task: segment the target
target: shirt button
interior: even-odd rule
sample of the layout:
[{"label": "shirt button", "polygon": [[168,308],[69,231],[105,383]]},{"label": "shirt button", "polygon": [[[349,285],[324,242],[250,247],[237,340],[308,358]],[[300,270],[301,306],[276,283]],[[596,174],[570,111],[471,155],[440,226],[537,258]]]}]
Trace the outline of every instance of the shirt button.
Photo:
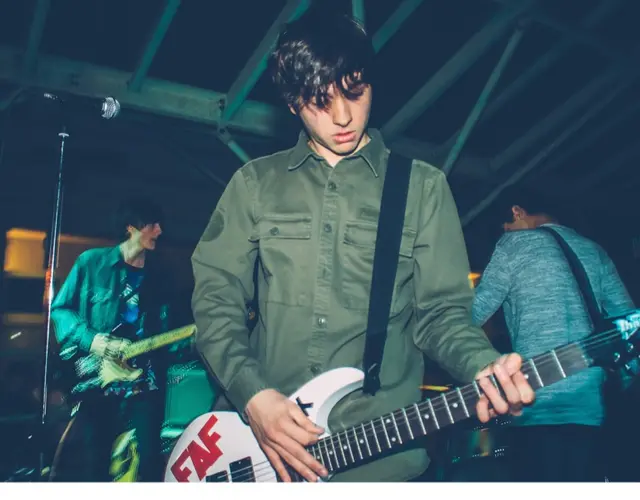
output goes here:
[{"label": "shirt button", "polygon": [[335,191],[337,187],[335,183],[332,180],[328,185],[329,190],[334,191]]},{"label": "shirt button", "polygon": [[279,231],[278,227],[273,227],[270,231],[270,232],[272,235],[276,235],[280,232]]},{"label": "shirt button", "polygon": [[327,321],[325,316],[319,316],[317,320],[317,324],[322,327],[324,327],[325,326]]},{"label": "shirt button", "polygon": [[328,233],[330,233],[332,230],[332,228],[330,224],[328,223],[324,225],[324,231]]},{"label": "shirt button", "polygon": [[319,365],[315,364],[310,367],[310,370],[313,375],[317,375],[321,372],[321,368]]}]

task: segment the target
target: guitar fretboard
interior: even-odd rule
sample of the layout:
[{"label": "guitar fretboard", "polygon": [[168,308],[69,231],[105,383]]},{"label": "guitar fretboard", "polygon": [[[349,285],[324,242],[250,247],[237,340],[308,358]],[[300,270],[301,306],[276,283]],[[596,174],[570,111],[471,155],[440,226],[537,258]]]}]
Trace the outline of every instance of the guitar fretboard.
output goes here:
[{"label": "guitar fretboard", "polygon": [[183,339],[189,337],[194,334],[196,327],[192,324],[146,339],[135,342],[130,345],[125,352],[124,359],[127,360],[156,349]]},{"label": "guitar fretboard", "polygon": [[[401,449],[412,441],[476,415],[476,405],[482,394],[479,384],[475,381],[467,385],[448,391],[438,396],[379,417],[333,434],[306,448],[331,474],[360,465],[384,454],[390,454]],[[534,390],[550,385],[593,365],[593,359],[598,357],[603,350],[611,350],[620,337],[609,332],[596,337],[563,346],[524,361],[521,370]],[[493,376],[488,377],[495,386],[499,387],[497,380]]]}]

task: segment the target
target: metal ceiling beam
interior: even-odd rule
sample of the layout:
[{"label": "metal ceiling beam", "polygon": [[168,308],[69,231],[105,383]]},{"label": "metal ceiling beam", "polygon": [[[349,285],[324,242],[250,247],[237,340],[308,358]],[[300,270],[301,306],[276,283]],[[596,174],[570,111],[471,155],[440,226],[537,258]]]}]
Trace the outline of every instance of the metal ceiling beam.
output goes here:
[{"label": "metal ceiling beam", "polygon": [[[37,69],[33,76],[27,78],[19,72],[20,51],[0,45],[0,79],[28,87],[32,87],[100,99],[111,95],[119,100],[123,107],[122,115],[127,112],[127,108],[152,114],[186,120],[228,130],[232,132],[242,132],[273,139],[282,139],[289,133],[293,138],[300,127],[291,113],[283,109],[256,101],[245,101],[230,122],[223,125],[218,102],[225,94],[155,79],[147,78],[141,92],[131,92],[127,86],[128,73],[112,69],[41,54],[38,60]],[[442,165],[444,158],[438,155],[438,146],[421,141],[400,137],[385,140],[393,149],[401,149],[406,154],[438,166]],[[489,159],[465,155],[460,157],[456,173],[478,180],[489,173]],[[244,160],[247,156],[233,145],[233,152]]]},{"label": "metal ceiling beam", "polygon": [[[534,62],[535,63],[522,73],[510,84],[499,93],[487,106],[478,122],[481,123],[491,118],[509,102],[532,83],[535,78],[546,71],[568,53],[571,48],[575,46],[575,41],[570,37],[565,37],[561,42],[556,45],[545,54]],[[583,24],[585,28],[591,28],[595,26],[603,19],[614,11],[623,0],[603,0],[600,5],[585,17]],[[443,146],[444,149],[449,150],[462,130],[458,130],[449,138]]]},{"label": "metal ceiling beam", "polygon": [[517,19],[521,16],[534,4],[536,0],[514,0],[479,31],[467,41],[459,51],[441,67],[439,71],[411,97],[407,103],[381,128],[387,137],[399,136],[416,119],[474,64],[497,40],[501,38]]},{"label": "metal ceiling beam", "polygon": [[[127,84],[130,73],[52,56],[40,56],[34,74],[29,76],[22,74],[19,68],[21,55],[18,50],[0,45],[0,80],[6,80],[23,86],[40,88],[94,98],[116,97],[126,110],[126,106],[141,111],[176,118],[185,119],[217,127],[221,124],[221,111],[218,103],[225,94],[155,79],[147,78],[144,86],[140,92],[131,92]],[[275,107],[254,101],[246,101],[226,127],[232,129],[273,138],[282,137],[283,132],[297,129],[297,124],[290,113],[277,112]]]},{"label": "metal ceiling beam", "polygon": [[[547,174],[566,163],[569,159],[577,153],[590,146],[602,136],[621,123],[640,111],[640,100],[629,106],[626,106],[617,113],[608,119],[603,121],[594,129],[589,133],[581,137],[581,140],[557,156],[552,158],[552,161],[548,162],[541,166],[540,170],[540,174]],[[542,178],[539,184],[546,183]]]},{"label": "metal ceiling beam", "polygon": [[510,38],[496,66],[490,75],[475,104],[465,122],[455,142],[451,148],[442,169],[445,174],[449,175],[468,138],[479,119],[493,90],[498,82],[505,68],[520,42],[524,33],[524,27],[518,26]]},{"label": "metal ceiling beam", "polygon": [[423,2],[423,0],[403,0],[403,1],[373,36],[372,41],[373,46],[376,53],[397,33],[399,29],[410,16]]},{"label": "metal ceiling beam", "polygon": [[466,226],[495,201],[503,190],[516,183],[523,177],[536,167],[555,150],[567,140],[590,120],[604,109],[628,84],[626,82],[616,87],[599,100],[568,127],[564,128],[562,132],[558,136],[554,138],[532,158],[509,176],[506,180],[502,182],[491,191],[486,197],[481,200],[461,218],[462,225]]},{"label": "metal ceiling beam", "polygon": [[217,134],[218,138],[240,159],[243,164],[245,164],[251,161],[251,157],[238,143],[231,135],[226,129],[218,129]]},{"label": "metal ceiling beam", "polygon": [[136,92],[140,90],[156,53],[159,48],[170,25],[180,5],[181,0],[166,0],[165,6],[152,32],[134,72],[128,84],[129,90]]},{"label": "metal ceiling beam", "polygon": [[365,19],[365,13],[364,0],[352,0],[352,15],[362,26],[366,26]]},{"label": "metal ceiling beam", "polygon": [[492,162],[492,170],[496,172],[519,159],[523,155],[541,139],[555,128],[559,126],[573,114],[593,100],[608,86],[614,83],[622,72],[622,68],[617,66],[590,82],[577,93],[573,95],[562,105],[555,109],[543,119],[536,123],[531,129],[496,156]]},{"label": "metal ceiling beam", "polygon": [[576,185],[573,193],[574,197],[583,196],[585,192],[616,172],[626,165],[631,160],[640,156],[640,143],[637,143],[632,146],[624,150],[620,151],[604,163],[601,168],[593,170]]},{"label": "metal ceiling beam", "polygon": [[267,66],[268,58],[270,53],[283,25],[297,18],[308,9],[312,0],[289,0],[269,29],[264,37],[241,71],[222,102],[223,106],[222,117],[223,121],[228,121],[234,116],[260,78]]},{"label": "metal ceiling beam", "polygon": [[25,74],[29,74],[33,72],[45,25],[51,2],[50,0],[38,0],[29,33],[26,50],[24,55],[23,66],[23,70]]},{"label": "metal ceiling beam", "polygon": [[[584,28],[560,21],[546,13],[540,8],[536,8],[531,10],[531,18],[540,24],[560,33],[564,34],[576,43],[590,47],[596,50],[606,57],[613,61],[617,61],[626,60],[628,65],[634,62],[630,57],[620,53],[619,49],[598,37]],[[492,0],[495,2],[506,5],[510,4],[513,0]]]}]

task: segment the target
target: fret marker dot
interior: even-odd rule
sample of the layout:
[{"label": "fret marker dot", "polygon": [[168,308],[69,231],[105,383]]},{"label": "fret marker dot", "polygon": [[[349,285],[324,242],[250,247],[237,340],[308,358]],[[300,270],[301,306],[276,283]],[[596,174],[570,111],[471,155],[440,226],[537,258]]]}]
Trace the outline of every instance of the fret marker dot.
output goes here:
[{"label": "fret marker dot", "polygon": [[392,442],[395,442],[396,440],[395,436],[394,438],[393,436],[391,439]]},{"label": "fret marker dot", "polygon": [[345,450],[347,450],[348,449],[346,445],[344,445],[343,448]]},{"label": "fret marker dot", "polygon": [[359,442],[360,444],[364,444],[364,440],[361,439]]},{"label": "fret marker dot", "polygon": [[429,420],[427,419],[429,419],[429,415],[428,414],[424,414],[426,415],[423,415],[425,419]]},{"label": "fret marker dot", "polygon": [[458,403],[453,403],[452,406],[454,409],[458,407]]},{"label": "fret marker dot", "polygon": [[333,454],[331,450],[330,449],[329,453],[331,456]]},{"label": "fret marker dot", "polygon": [[524,376],[525,379],[528,379],[529,377],[528,373],[527,375],[526,373]]},{"label": "fret marker dot", "polygon": [[390,419],[387,419],[386,422],[387,424],[391,422]]}]

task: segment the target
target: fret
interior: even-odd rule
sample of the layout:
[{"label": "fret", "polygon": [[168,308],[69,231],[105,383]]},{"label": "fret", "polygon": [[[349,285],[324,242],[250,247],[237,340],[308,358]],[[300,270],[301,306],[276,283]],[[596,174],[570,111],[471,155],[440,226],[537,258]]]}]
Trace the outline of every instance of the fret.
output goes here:
[{"label": "fret", "polygon": [[[401,436],[397,423],[394,413],[391,413],[391,415],[396,434],[399,444],[403,444],[402,436]],[[393,437],[392,440],[393,442]]]},{"label": "fret", "polygon": [[410,435],[410,439],[413,440],[415,439],[414,436],[408,416],[406,411],[403,407],[402,411],[406,424],[408,430]]},{"label": "fret", "polygon": [[473,380],[472,384],[477,394],[478,398],[481,398],[482,396],[482,391],[481,391],[477,382],[477,380]]},{"label": "fret", "polygon": [[352,463],[354,463],[357,461],[356,460],[353,453],[350,442],[350,439],[348,435],[348,431],[344,431],[345,435],[345,438],[347,445],[349,453],[350,454]]},{"label": "fret", "polygon": [[427,431],[423,422],[423,420],[421,412],[419,406],[416,404],[414,404],[414,409],[417,416],[417,418],[423,433],[423,435],[427,435]]},{"label": "fret", "polygon": [[359,439],[355,427],[353,427],[353,433],[355,438],[355,442],[357,447],[359,456],[362,461],[364,457],[363,458],[362,450],[360,446]]},{"label": "fret", "polygon": [[388,448],[391,448],[391,441],[390,441],[384,421],[381,416],[380,420],[382,425],[383,432],[385,436],[388,446]]},{"label": "fret", "polygon": [[453,391],[453,390],[445,393],[443,398],[447,401],[449,410],[449,414],[452,420],[452,424],[458,422],[468,417],[469,416],[464,402],[461,403],[460,394],[458,391]]},{"label": "fret", "polygon": [[446,393],[442,393],[441,395],[442,401],[443,399],[445,409],[452,424],[456,422],[455,421],[453,418],[448,402],[446,398]]},{"label": "fret", "polygon": [[337,468],[340,468],[339,456],[336,452],[333,438],[330,438],[331,448],[329,451],[329,453],[334,459],[337,465]]},{"label": "fret", "polygon": [[370,457],[374,455],[373,454],[370,447],[366,433],[366,429],[364,426],[364,424],[361,424],[362,429],[362,433],[363,437],[365,443]]},{"label": "fret", "polygon": [[544,387],[545,385],[542,380],[536,365],[534,361],[534,359],[529,359],[529,363],[533,370],[540,387]]},{"label": "fret", "polygon": [[325,438],[320,441],[321,444],[324,444],[324,455],[326,459],[325,466],[329,472],[333,472],[334,469],[333,464],[331,460],[331,454],[330,454],[326,441],[328,440]]},{"label": "fret", "polygon": [[370,423],[373,433],[374,438],[378,448],[379,453],[380,452],[382,452],[382,449],[379,442],[376,429],[375,429],[373,421],[370,422]]},{"label": "fret", "polygon": [[313,457],[317,460],[324,466],[326,467],[321,451],[319,445],[319,443],[317,443],[313,445],[308,447],[308,450]]},{"label": "fret", "polygon": [[430,411],[437,429],[440,429],[440,425],[437,417],[432,404],[431,399],[427,399],[427,401],[429,408]]},{"label": "fret", "polygon": [[336,436],[338,440],[338,445],[340,449],[343,460],[345,464],[345,466],[349,464],[347,460],[347,458],[344,452],[344,450],[346,447],[346,445],[344,445],[344,449],[340,438],[340,433],[337,433]]},{"label": "fret", "polygon": [[465,401],[463,396],[462,395],[460,388],[456,388],[456,392],[458,396],[459,400],[463,407],[466,417],[470,417],[470,415]]},{"label": "fret", "polygon": [[566,378],[567,376],[557,355],[555,349],[551,350],[551,354],[552,354],[556,363],[563,378]]}]

